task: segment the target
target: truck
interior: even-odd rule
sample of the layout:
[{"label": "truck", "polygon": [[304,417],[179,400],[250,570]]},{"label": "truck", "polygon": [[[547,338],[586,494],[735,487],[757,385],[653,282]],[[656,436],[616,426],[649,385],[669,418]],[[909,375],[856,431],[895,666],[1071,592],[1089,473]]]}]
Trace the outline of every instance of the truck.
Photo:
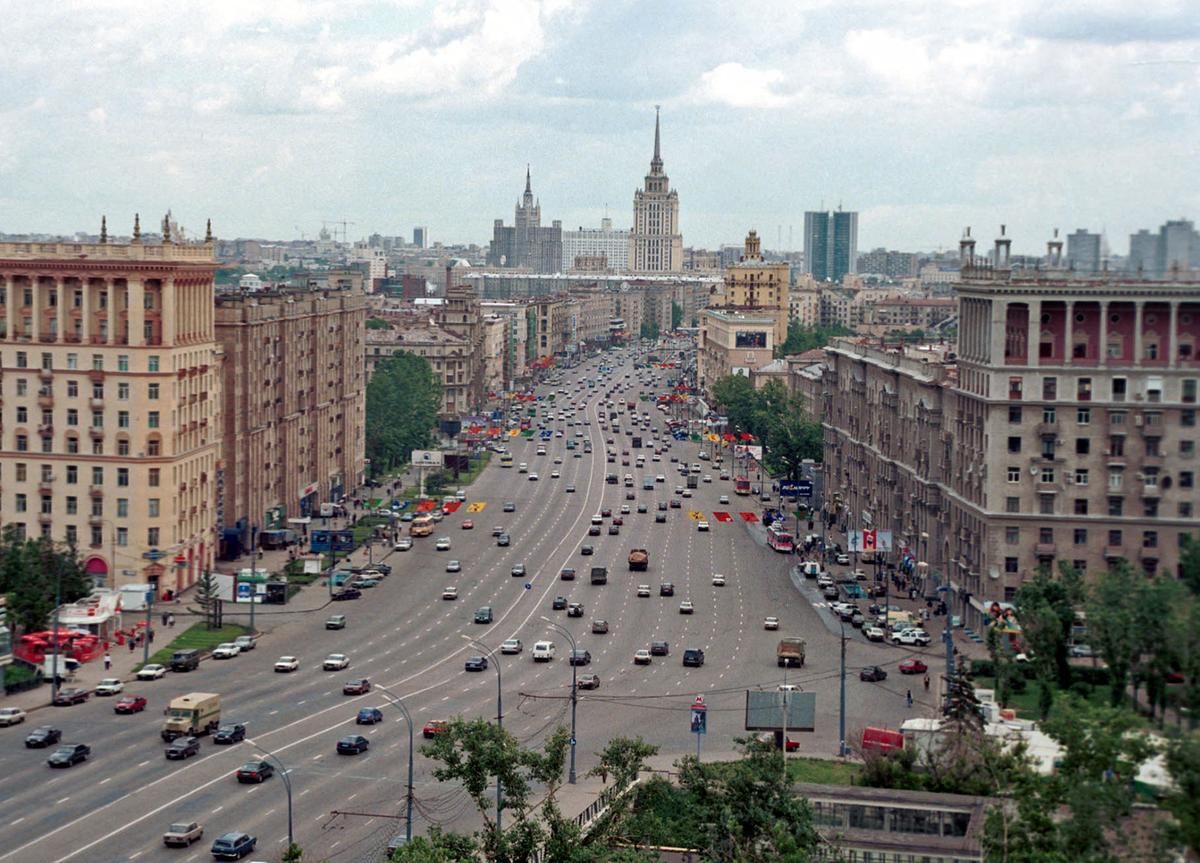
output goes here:
[{"label": "truck", "polygon": [[632,549],[629,554],[628,559],[629,571],[646,571],[648,568],[648,551],[645,549]]},{"label": "truck", "polygon": [[345,514],[345,509],[341,504],[332,502],[322,502],[319,507],[319,515],[324,518],[337,517],[343,517]]},{"label": "truck", "polygon": [[591,584],[596,585],[603,585],[607,583],[607,567],[592,567],[591,572]]},{"label": "truck", "polygon": [[148,583],[122,585],[119,589],[122,612],[145,612],[147,605],[147,598],[151,593],[153,589]]},{"label": "truck", "polygon": [[639,436],[632,436],[631,441],[631,447],[637,449],[642,448],[642,438]]},{"label": "truck", "polygon": [[[73,679],[75,674],[82,665],[79,661],[65,654],[61,653],[56,656],[52,654],[45,655],[42,665],[42,672],[45,679],[51,680],[57,677],[61,681]],[[58,673],[55,675],[56,661]]]},{"label": "truck", "polygon": [[218,694],[199,692],[194,692],[172,699],[169,703],[161,735],[164,740],[169,742],[181,736],[192,736],[213,732],[220,725],[220,698]]},{"label": "truck", "polygon": [[806,643],[804,639],[795,637],[785,637],[780,640],[777,647],[777,666],[782,667],[803,667],[805,660]]},{"label": "truck", "polygon": [[689,473],[686,480],[686,484],[688,489],[698,489],[698,482],[699,476],[693,473]]}]

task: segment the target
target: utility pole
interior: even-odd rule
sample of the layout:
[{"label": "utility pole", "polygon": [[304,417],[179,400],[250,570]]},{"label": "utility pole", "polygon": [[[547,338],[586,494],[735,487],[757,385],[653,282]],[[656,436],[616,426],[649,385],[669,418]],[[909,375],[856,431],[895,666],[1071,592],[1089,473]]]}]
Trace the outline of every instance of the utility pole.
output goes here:
[{"label": "utility pole", "polygon": [[60,670],[59,649],[59,611],[61,604],[61,591],[62,569],[61,559],[56,558],[56,577],[55,604],[53,620],[52,671],[52,704],[56,699],[59,686],[58,682]]},{"label": "utility pole", "polygon": [[844,623],[839,616],[841,628],[840,649],[840,676],[839,711],[839,756],[844,758],[846,754],[845,729],[846,707],[845,669],[846,647]]}]

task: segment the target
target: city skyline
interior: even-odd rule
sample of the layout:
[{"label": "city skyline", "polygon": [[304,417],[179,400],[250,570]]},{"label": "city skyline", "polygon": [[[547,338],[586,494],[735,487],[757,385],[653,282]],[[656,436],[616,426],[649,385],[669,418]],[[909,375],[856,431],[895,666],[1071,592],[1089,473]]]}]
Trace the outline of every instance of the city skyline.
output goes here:
[{"label": "city skyline", "polygon": [[[860,248],[950,248],[967,224],[983,237],[1007,222],[1017,252],[1039,252],[1054,227],[1103,233],[1115,254],[1128,253],[1128,235],[1200,211],[1200,192],[1186,175],[1198,121],[1190,109],[1200,91],[1200,28],[1183,3],[1066,3],[1047,12],[1028,2],[999,9],[974,1],[893,8],[870,1],[852,5],[669,4],[660,12],[665,28],[644,28],[637,4],[498,1],[451,4],[304,3],[198,6],[168,13],[116,4],[79,10],[25,9],[10,21],[14,39],[37,49],[17,54],[0,78],[5,83],[0,153],[0,232],[93,232],[103,212],[121,233],[138,209],[211,213],[219,237],[311,237],[324,221],[351,220],[350,237],[405,234],[425,224],[431,240],[486,244],[494,216],[507,211],[525,165],[532,162],[546,214],[570,226],[598,224],[606,210],[618,230],[630,228],[628,194],[644,173],[654,104],[663,104],[663,144],[680,197],[684,245],[714,248],[757,228],[767,249],[800,249],[804,211],[840,205],[860,213]],[[757,49],[750,60],[741,47],[752,38]]]}]

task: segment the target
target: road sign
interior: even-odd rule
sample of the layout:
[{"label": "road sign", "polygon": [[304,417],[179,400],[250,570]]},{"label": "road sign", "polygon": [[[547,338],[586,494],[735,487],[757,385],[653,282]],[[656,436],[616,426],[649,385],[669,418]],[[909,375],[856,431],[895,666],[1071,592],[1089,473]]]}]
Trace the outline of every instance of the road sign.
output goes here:
[{"label": "road sign", "polygon": [[524,589],[527,590],[531,590],[532,588],[532,584],[531,582],[528,582],[524,583]]},{"label": "road sign", "polygon": [[696,511],[689,511],[688,516],[691,520],[695,521],[699,521],[704,520],[705,516],[704,512]]},{"label": "road sign", "polygon": [[716,511],[713,513],[715,518],[718,522],[727,523],[733,521],[733,517],[729,512],[723,511]]},{"label": "road sign", "polygon": [[800,480],[797,484],[799,497],[807,498],[811,498],[813,494],[813,482],[810,480]]},{"label": "road sign", "polygon": [[748,523],[755,523],[759,521],[758,517],[755,513],[751,512],[738,512],[741,518]]},{"label": "road sign", "polygon": [[576,738],[573,735],[569,740],[569,745],[574,746],[575,746],[577,742]]}]

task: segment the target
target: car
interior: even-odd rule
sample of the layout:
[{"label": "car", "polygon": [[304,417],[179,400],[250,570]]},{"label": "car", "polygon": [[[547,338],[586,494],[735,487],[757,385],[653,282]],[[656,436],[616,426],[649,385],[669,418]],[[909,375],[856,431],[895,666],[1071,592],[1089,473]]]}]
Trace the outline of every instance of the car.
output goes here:
[{"label": "car", "polygon": [[607,634],[609,631],[609,625],[606,619],[593,619],[591,626],[591,630],[593,634]]},{"label": "car", "polygon": [[683,667],[699,667],[703,666],[705,659],[704,651],[698,648],[686,648],[683,654],[682,663]]},{"label": "car", "polygon": [[361,590],[354,588],[345,588],[333,594],[331,601],[347,601],[361,598],[362,594]]},{"label": "car", "polygon": [[708,532],[710,529],[709,521],[705,520],[699,520],[697,523],[697,530],[700,532]]},{"label": "car", "polygon": [[450,601],[456,600],[458,596],[458,592],[456,587],[445,587],[442,592],[441,597],[443,600]]},{"label": "car", "polygon": [[425,739],[431,739],[438,735],[449,731],[449,724],[447,720],[430,720],[423,726],[422,735]]},{"label": "car", "polygon": [[244,634],[235,638],[234,642],[242,652],[253,650],[256,646],[257,639],[254,635]]},{"label": "car", "polygon": [[78,688],[65,688],[59,690],[53,701],[54,706],[69,706],[82,703],[88,700],[90,693],[86,690]]},{"label": "car", "polygon": [[486,657],[482,656],[470,656],[465,661],[464,666],[464,670],[470,672],[480,672],[485,671],[488,667],[488,661]]},{"label": "car", "polygon": [[885,632],[881,627],[873,625],[868,626],[864,626],[862,631],[867,640],[879,642],[883,641],[885,637]]},{"label": "car", "polygon": [[592,673],[578,675],[576,686],[579,689],[591,690],[600,688],[600,680],[599,675]]},{"label": "car", "polygon": [[143,681],[159,679],[165,676],[167,670],[166,666],[157,663],[153,663],[144,666],[137,672],[135,676],[139,681]]},{"label": "car", "polygon": [[446,563],[445,571],[453,573],[461,572],[461,563],[457,560],[451,560]]},{"label": "car", "polygon": [[494,537],[497,537],[505,533],[505,527],[498,525],[493,527],[491,535]]},{"label": "car", "polygon": [[[553,479],[557,479],[560,478],[560,471],[556,469],[551,471],[550,477]],[[531,479],[532,479],[534,475],[531,475]]]},{"label": "car", "polygon": [[591,655],[589,651],[585,649],[573,649],[568,656],[569,665],[576,666],[589,665],[591,661]]},{"label": "car", "polygon": [[555,646],[553,642],[547,641],[539,641],[535,643],[531,653],[531,657],[534,662],[548,662],[553,660],[555,656]]},{"label": "car", "polygon": [[850,556],[845,553],[837,553],[835,560],[837,564],[842,565],[850,565]]},{"label": "car", "polygon": [[401,517],[401,522],[412,522],[415,518],[415,514],[412,512],[405,512]]},{"label": "car", "polygon": [[191,736],[177,738],[170,742],[165,749],[165,757],[169,760],[183,760],[193,755],[198,755],[200,751],[200,744],[198,738]]},{"label": "car", "polygon": [[192,842],[201,840],[203,833],[203,828],[198,822],[176,822],[169,825],[162,838],[164,843],[167,847],[188,847]]},{"label": "car", "polygon": [[90,746],[84,744],[62,744],[48,757],[47,762],[51,768],[68,768],[87,760],[91,754]]},{"label": "car", "polygon": [[394,551],[399,552],[406,552],[412,549],[413,545],[413,539],[406,537],[397,541],[394,546]]},{"label": "car", "polygon": [[684,490],[685,490],[683,486],[675,486],[674,493],[676,495],[682,496]]},{"label": "car", "polygon": [[220,745],[231,745],[243,741],[246,736],[246,726],[242,723],[222,723],[217,729],[213,736],[213,743]]},{"label": "car", "polygon": [[898,645],[902,644],[909,645],[926,646],[930,644],[931,640],[930,636],[923,630],[910,628],[901,630],[893,634],[891,638],[892,643]]},{"label": "car", "polygon": [[357,712],[355,723],[361,725],[373,725],[383,721],[383,714],[381,709],[377,707],[364,707]]},{"label": "car", "polygon": [[629,504],[623,504],[620,508],[620,512],[623,516],[623,514],[630,514],[631,510]]},{"label": "car", "polygon": [[299,666],[299,661],[296,656],[288,655],[279,658],[274,665],[274,671],[278,673],[290,673],[298,670]]},{"label": "car", "polygon": [[461,524],[461,530],[471,530],[475,527],[473,520],[469,519],[465,519]]},{"label": "car", "polygon": [[620,526],[616,524],[611,524],[608,529],[608,535],[619,535],[620,531]]},{"label": "car", "polygon": [[336,745],[336,753],[341,754],[356,755],[366,751],[369,748],[370,742],[365,736],[359,735],[348,735],[339,739]]},{"label": "car", "polygon": [[522,563],[516,564],[511,567],[510,573],[512,577],[524,577],[527,573],[526,566]]},{"label": "car", "polygon": [[656,509],[661,512],[665,512],[668,508],[667,502],[661,500],[657,502]]},{"label": "car", "polygon": [[212,659],[230,659],[240,654],[241,648],[235,642],[226,642],[218,645],[212,652]]},{"label": "car", "polygon": [[920,660],[914,658],[910,658],[903,661],[899,664],[898,669],[901,674],[910,675],[923,674],[927,672],[928,668],[927,664]]},{"label": "car", "polygon": [[638,584],[636,591],[636,596],[639,598],[646,598],[650,597],[651,593],[650,585],[644,584]]},{"label": "car", "polygon": [[712,586],[720,586],[722,587],[726,585],[726,579],[724,575],[720,574],[714,574],[712,580]]},{"label": "car", "polygon": [[567,609],[567,616],[573,618],[580,618],[584,616],[584,607],[582,603],[577,603],[573,602],[568,604]]},{"label": "car", "polygon": [[702,479],[702,483],[710,484],[713,482],[713,478],[711,474],[705,474]]},{"label": "car", "polygon": [[599,536],[602,534],[602,530],[601,526],[597,525],[591,525],[588,529],[588,536]]},{"label": "car", "polygon": [[505,501],[502,507],[502,511],[507,513],[516,512],[516,506],[514,502],[510,501]]},{"label": "car", "polygon": [[14,707],[5,707],[0,709],[0,726],[6,727],[24,722],[26,718],[26,713],[23,709]]},{"label": "car", "polygon": [[674,596],[674,585],[670,582],[661,582],[659,588],[659,595],[662,597]]},{"label": "car", "polygon": [[451,547],[451,540],[447,537],[441,537],[436,540],[435,547],[435,551],[448,551]]},{"label": "car", "polygon": [[655,523],[666,523],[667,519],[667,514],[664,512],[657,512],[655,515]]},{"label": "car", "polygon": [[571,581],[576,579],[576,570],[572,567],[564,567],[560,572],[560,579]]},{"label": "car", "polygon": [[98,696],[109,696],[118,694],[124,690],[123,683],[117,678],[103,678],[97,685],[94,693]]},{"label": "car", "polygon": [[853,627],[861,629],[864,626],[865,620],[864,616],[856,607],[853,611],[849,619]]},{"label": "car", "polygon": [[275,768],[268,762],[264,760],[255,760],[243,764],[235,773],[236,778],[239,783],[262,783],[272,776]]},{"label": "car", "polygon": [[728,495],[721,494],[719,498],[719,503],[723,505],[729,505],[729,499]]},{"label": "car", "polygon": [[368,589],[376,587],[381,583],[379,579],[373,578],[364,578],[356,582],[356,586],[361,589]]},{"label": "car", "polygon": [[860,680],[868,682],[879,682],[887,679],[887,674],[885,670],[876,665],[864,667],[860,672]]},{"label": "car", "polygon": [[51,745],[59,743],[62,737],[62,733],[60,729],[52,726],[40,726],[29,733],[26,737],[24,742],[25,748],[45,748]]},{"label": "car", "polygon": [[339,653],[331,653],[323,662],[323,670],[330,671],[342,670],[348,667],[350,663],[349,656]]},{"label": "car", "polygon": [[558,595],[552,602],[552,610],[562,610],[566,609],[568,601],[564,596]]},{"label": "car", "polygon": [[777,617],[769,616],[764,619],[764,629],[771,631],[779,629],[779,621]]},{"label": "car", "polygon": [[139,695],[127,695],[118,700],[114,705],[114,712],[118,714],[130,714],[143,711],[147,705],[147,699]]},{"label": "car", "polygon": [[528,475],[528,481],[539,481],[539,475],[535,472],[530,472]]},{"label": "car", "polygon": [[633,664],[646,665],[652,664],[652,657],[650,651],[646,649],[640,649],[635,652],[633,659]]},{"label": "car", "polygon": [[500,646],[500,650],[502,654],[517,654],[521,653],[523,649],[523,645],[520,639],[516,638],[509,638],[502,642]]},{"label": "car", "polygon": [[342,690],[344,695],[358,695],[365,694],[371,691],[372,686],[369,678],[353,679],[345,683]]},{"label": "car", "polygon": [[673,509],[681,509],[681,500],[677,498],[672,498],[669,502],[669,507]]},{"label": "car", "polygon": [[823,589],[822,593],[825,599],[830,600],[836,600],[840,594],[835,584],[831,584]]},{"label": "car", "polygon": [[655,477],[655,483],[665,483],[666,477],[662,474],[657,474]]},{"label": "car", "polygon": [[601,516],[606,519],[612,517],[612,509],[608,507],[604,507],[601,511]]},{"label": "car", "polygon": [[646,514],[648,511],[648,506],[644,503],[639,503],[636,509],[637,513],[642,514]]},{"label": "car", "polygon": [[1091,657],[1096,655],[1095,651],[1088,644],[1073,644],[1069,649],[1069,655],[1073,657]]},{"label": "car", "polygon": [[669,643],[666,641],[652,641],[650,647],[650,652],[652,656],[665,656],[669,655]]},{"label": "car", "polygon": [[477,609],[473,618],[475,624],[482,624],[484,625],[493,623],[493,609],[489,606],[484,606]]},{"label": "car", "polygon": [[497,538],[497,547],[507,547],[510,545],[511,541],[509,534],[505,533],[501,533]]},{"label": "car", "polygon": [[686,499],[689,499],[693,497],[693,494],[691,490],[686,488],[682,491],[681,496]]},{"label": "car", "polygon": [[589,556],[594,554],[594,550],[593,546],[589,544],[586,544],[581,547],[580,552],[581,556]]},{"label": "car", "polygon": [[227,832],[216,839],[210,849],[210,854],[216,859],[226,859],[239,860],[254,850],[258,839],[250,834],[239,832]]}]

